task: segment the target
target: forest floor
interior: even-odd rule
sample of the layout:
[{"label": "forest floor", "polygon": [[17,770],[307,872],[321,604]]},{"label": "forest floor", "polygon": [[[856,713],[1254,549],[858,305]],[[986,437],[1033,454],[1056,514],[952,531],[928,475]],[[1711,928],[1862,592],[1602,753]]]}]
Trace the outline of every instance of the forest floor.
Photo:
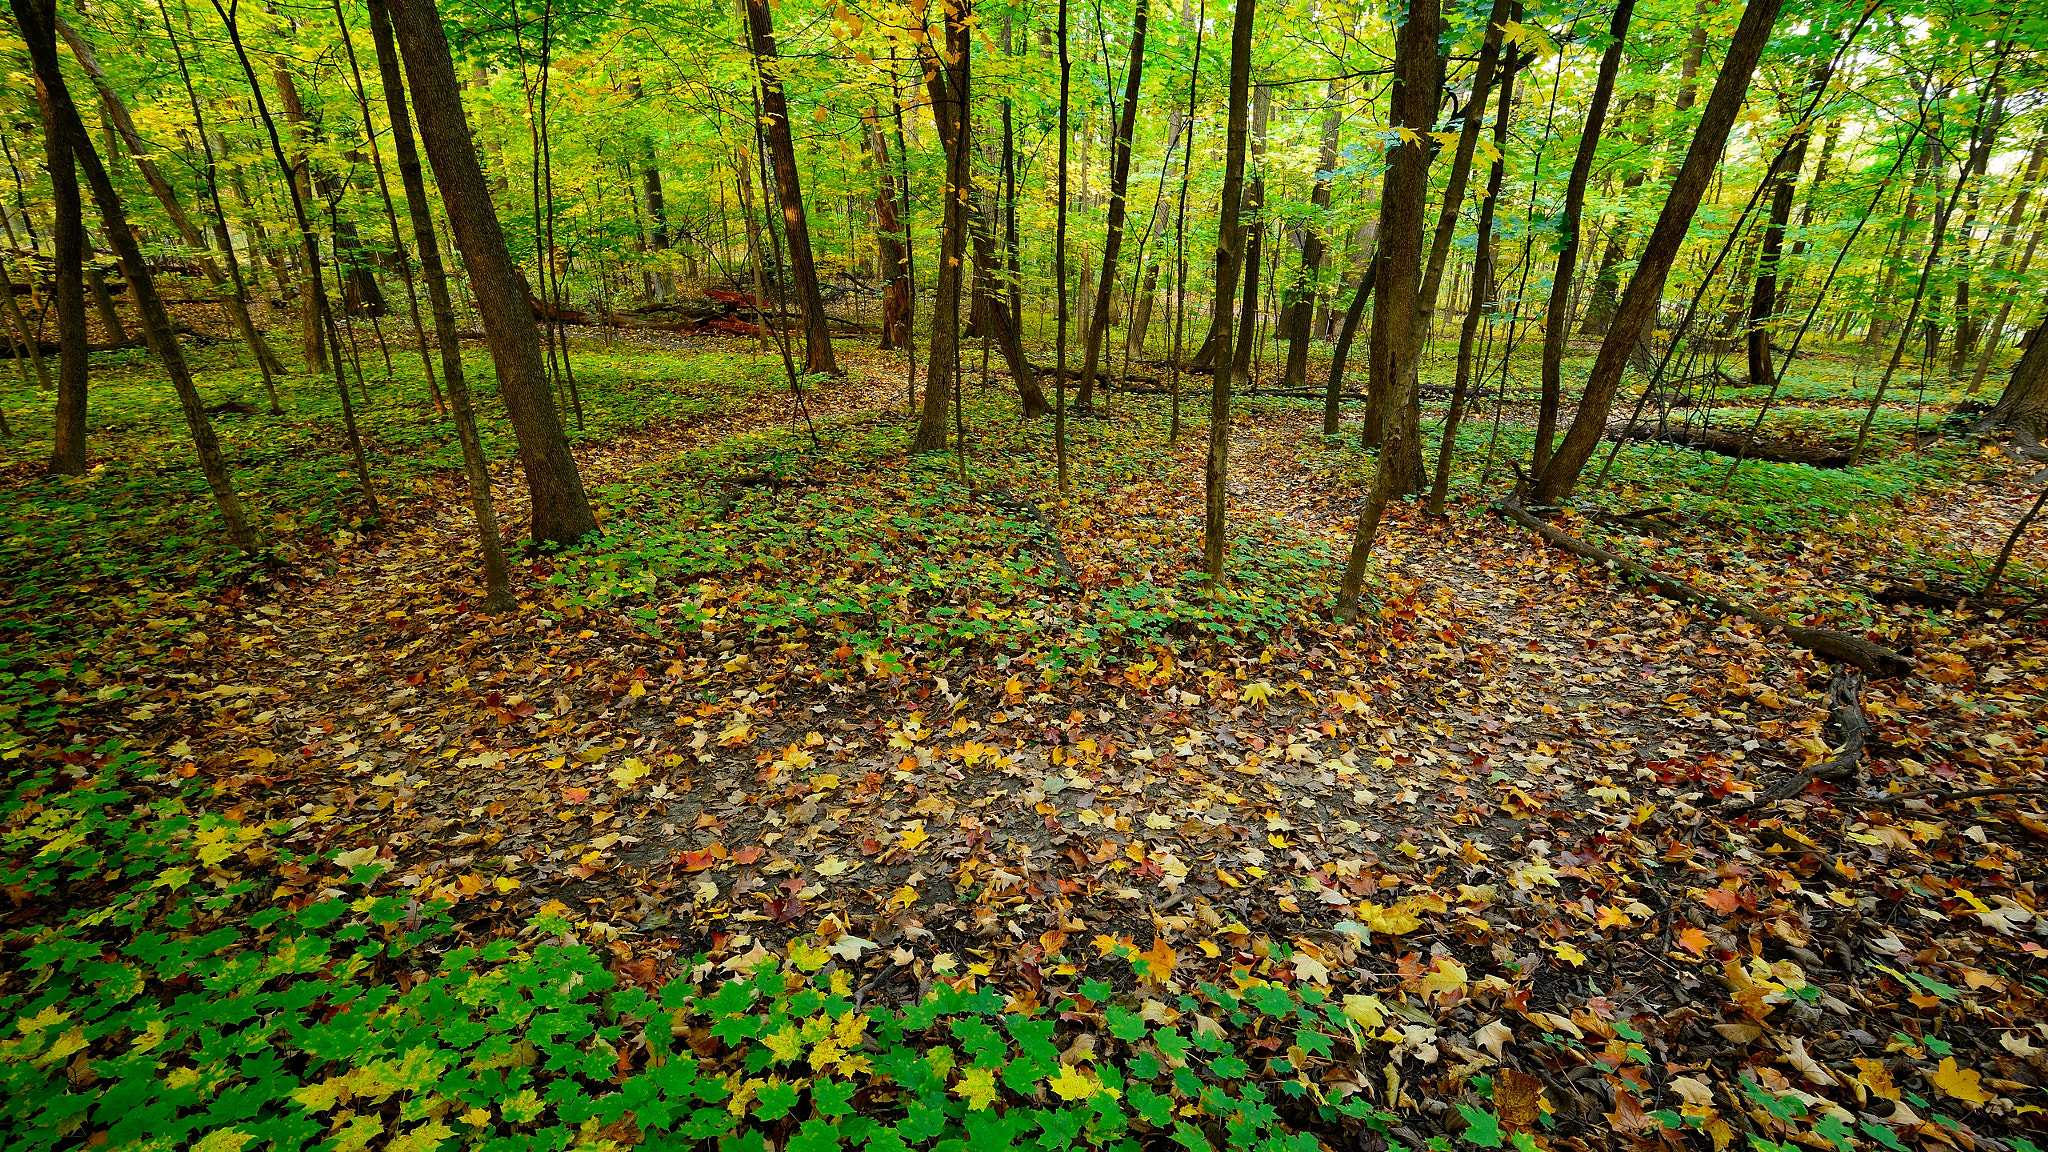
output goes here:
[{"label": "forest floor", "polygon": [[[915,1004],[936,986],[999,988],[1010,1012],[1058,1007],[1061,1048],[1107,1061],[1138,1052],[1100,1013],[1127,998],[1157,1024],[1176,990],[1273,984],[1329,991],[1363,1030],[1341,1060],[1249,1036],[1244,1047],[1392,1112],[1411,1145],[1454,1135],[1486,1148],[1521,1127],[1566,1148],[1623,1139],[2025,1149],[2048,1102],[2048,920],[2036,916],[2048,850],[2048,651],[2038,537],[1997,597],[1943,603],[1999,546],[2033,495],[2004,456],[1957,439],[1914,452],[1915,396],[1883,412],[1877,463],[1851,471],[1755,464],[1721,487],[1721,458],[1639,444],[1560,527],[1776,613],[1861,634],[1907,654],[1917,672],[1863,688],[1872,733],[1859,780],[1744,809],[1747,796],[1830,755],[1827,664],[1744,621],[1701,616],[1555,550],[1486,508],[1529,436],[1516,411],[1475,413],[1463,432],[1449,518],[1397,504],[1378,546],[1367,622],[1336,627],[1327,608],[1371,457],[1320,432],[1316,402],[1248,397],[1231,428],[1232,596],[1210,601],[1185,574],[1199,556],[1203,425],[1198,394],[1171,444],[1163,398],[1112,396],[1106,417],[1073,420],[1073,492],[1058,497],[1046,426],[1018,426],[999,391],[969,395],[965,458],[908,458],[901,361],[846,348],[847,380],[809,390],[803,419],[773,361],[725,351],[591,348],[578,456],[609,531],[603,542],[520,565],[520,610],[482,617],[470,527],[444,429],[414,397],[372,409],[383,516],[361,520],[312,381],[289,417],[222,421],[275,541],[271,565],[206,585],[203,507],[135,527],[129,515],[164,499],[176,435],[108,388],[108,458],[87,482],[52,487],[18,441],[7,467],[14,750],[93,772],[120,749],[143,765],[134,790],[214,815],[206,876],[226,894],[253,880],[275,907],[381,894],[449,904],[461,940],[590,941],[631,981],[824,947],[859,1004]],[[1819,441],[1853,427],[1855,383],[1821,377],[1770,428]],[[17,883],[10,932],[48,921],[49,908]],[[517,475],[501,472],[507,538],[521,536]],[[1706,407],[1723,426],[1754,410],[1737,392]]]}]

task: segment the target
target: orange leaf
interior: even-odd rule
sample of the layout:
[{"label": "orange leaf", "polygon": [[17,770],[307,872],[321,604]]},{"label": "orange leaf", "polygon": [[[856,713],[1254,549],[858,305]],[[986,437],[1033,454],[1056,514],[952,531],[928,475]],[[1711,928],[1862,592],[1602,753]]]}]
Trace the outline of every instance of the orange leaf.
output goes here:
[{"label": "orange leaf", "polygon": [[1676,942],[1682,947],[1695,955],[1704,956],[1706,949],[1712,945],[1712,940],[1704,931],[1697,927],[1689,926],[1676,935]]},{"label": "orange leaf", "polygon": [[1733,914],[1740,906],[1740,896],[1733,891],[1718,888],[1702,891],[1699,896],[1700,901],[1724,917]]}]

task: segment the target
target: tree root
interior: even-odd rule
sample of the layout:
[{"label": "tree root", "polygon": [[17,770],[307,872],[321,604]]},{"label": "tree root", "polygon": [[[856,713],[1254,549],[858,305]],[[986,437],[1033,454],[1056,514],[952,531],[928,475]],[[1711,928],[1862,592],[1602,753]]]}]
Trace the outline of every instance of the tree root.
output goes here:
[{"label": "tree root", "polygon": [[1580,540],[1530,514],[1514,495],[1495,502],[1493,510],[1536,533],[1555,547],[1631,575],[1674,600],[1694,604],[1718,615],[1741,617],[1771,631],[1781,632],[1788,641],[1833,661],[1854,665],[1877,679],[1906,675],[1915,667],[1914,662],[1881,645],[1834,630],[1793,625],[1752,606],[1705,591],[1688,582],[1655,571],[1639,563]]},{"label": "tree root", "polygon": [[1043,539],[1050,547],[1057,572],[1066,586],[1079,590],[1079,583],[1076,570],[1065,553],[1058,532],[1033,501],[1019,497],[1004,484],[980,489],[978,495],[1007,510],[1025,517],[1034,523]]},{"label": "tree root", "polygon": [[1870,735],[1870,728],[1860,706],[1862,679],[1855,671],[1839,666],[1829,684],[1826,702],[1842,742],[1838,750],[1828,759],[1758,792],[1754,796],[1727,801],[1723,807],[1732,811],[1743,811],[1800,795],[1815,780],[1849,780],[1859,775],[1864,746]]}]

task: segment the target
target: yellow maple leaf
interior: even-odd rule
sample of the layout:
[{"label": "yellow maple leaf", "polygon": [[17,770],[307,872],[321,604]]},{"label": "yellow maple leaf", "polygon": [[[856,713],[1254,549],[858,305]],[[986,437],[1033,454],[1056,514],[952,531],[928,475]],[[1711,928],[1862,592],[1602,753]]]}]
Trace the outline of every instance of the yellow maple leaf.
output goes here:
[{"label": "yellow maple leaf", "polygon": [[1583,966],[1587,959],[1586,955],[1574,946],[1567,943],[1561,943],[1550,946],[1552,950],[1558,958],[1576,967]]},{"label": "yellow maple leaf", "polygon": [[1975,1103],[1987,1103],[1997,1098],[1980,1087],[1981,1076],[1977,1071],[1959,1068],[1953,1057],[1945,1057],[1931,1078],[1936,1086],[1945,1094],[1952,1098]]},{"label": "yellow maple leaf", "polygon": [[951,1089],[953,1093],[967,1101],[970,1111],[988,1110],[999,1097],[999,1090],[995,1082],[993,1069],[984,1068],[972,1068],[963,1073],[960,1079]]},{"label": "yellow maple leaf", "polygon": [[775,1057],[778,1063],[796,1060],[802,1054],[803,1044],[793,1023],[776,1032],[763,1034],[760,1041]]},{"label": "yellow maple leaf", "polygon": [[1091,1072],[1073,1065],[1062,1065],[1058,1073],[1048,1081],[1048,1085],[1061,1099],[1069,1101],[1084,1101],[1098,1094],[1106,1094],[1114,1098],[1121,1096],[1117,1090],[1107,1087]]},{"label": "yellow maple leaf", "polygon": [[612,781],[622,787],[628,787],[650,774],[651,768],[636,757],[628,757],[621,765],[612,769],[609,775]]},{"label": "yellow maple leaf", "polygon": [[1596,926],[1603,929],[1611,927],[1631,927],[1633,922],[1626,913],[1610,905],[1600,907]]},{"label": "yellow maple leaf", "polygon": [[1445,958],[1439,958],[1433,970],[1422,978],[1421,985],[1424,991],[1441,996],[1463,991],[1467,981],[1467,970],[1455,961]]},{"label": "yellow maple leaf", "polygon": [[1373,932],[1395,935],[1403,934],[1417,930],[1422,924],[1409,903],[1404,901],[1386,909],[1374,903],[1364,903],[1358,906],[1357,917],[1360,923]]},{"label": "yellow maple leaf", "polygon": [[1276,690],[1268,680],[1259,680],[1245,685],[1241,692],[1241,696],[1246,703],[1264,705]]}]

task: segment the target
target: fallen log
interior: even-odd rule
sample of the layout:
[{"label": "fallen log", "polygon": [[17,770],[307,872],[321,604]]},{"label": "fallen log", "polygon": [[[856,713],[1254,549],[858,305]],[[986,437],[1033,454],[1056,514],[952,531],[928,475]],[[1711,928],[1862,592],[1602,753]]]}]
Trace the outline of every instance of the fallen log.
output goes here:
[{"label": "fallen log", "polygon": [[1748,797],[1728,800],[1723,807],[1740,811],[1800,795],[1816,780],[1850,780],[1860,775],[1863,748],[1870,734],[1870,727],[1860,707],[1861,677],[1846,667],[1839,665],[1829,683],[1826,704],[1841,741],[1838,750],[1827,759]]},{"label": "fallen log", "polygon": [[1824,469],[1839,469],[1847,466],[1850,456],[1849,449],[1810,445],[1769,437],[1749,438],[1740,433],[1710,428],[1657,427],[1638,424],[1609,430],[1610,440],[1656,442],[1697,449],[1728,457],[1778,463],[1801,464]]},{"label": "fallen log", "polygon": [[1494,503],[1491,509],[1533,531],[1555,547],[1596,562],[1612,570],[1625,572],[1674,600],[1695,604],[1718,615],[1742,617],[1770,631],[1782,632],[1788,641],[1833,661],[1851,664],[1878,678],[1902,676],[1913,670],[1915,662],[1881,645],[1836,630],[1795,626],[1752,606],[1705,591],[1692,584],[1580,540],[1530,514],[1513,495]]}]

